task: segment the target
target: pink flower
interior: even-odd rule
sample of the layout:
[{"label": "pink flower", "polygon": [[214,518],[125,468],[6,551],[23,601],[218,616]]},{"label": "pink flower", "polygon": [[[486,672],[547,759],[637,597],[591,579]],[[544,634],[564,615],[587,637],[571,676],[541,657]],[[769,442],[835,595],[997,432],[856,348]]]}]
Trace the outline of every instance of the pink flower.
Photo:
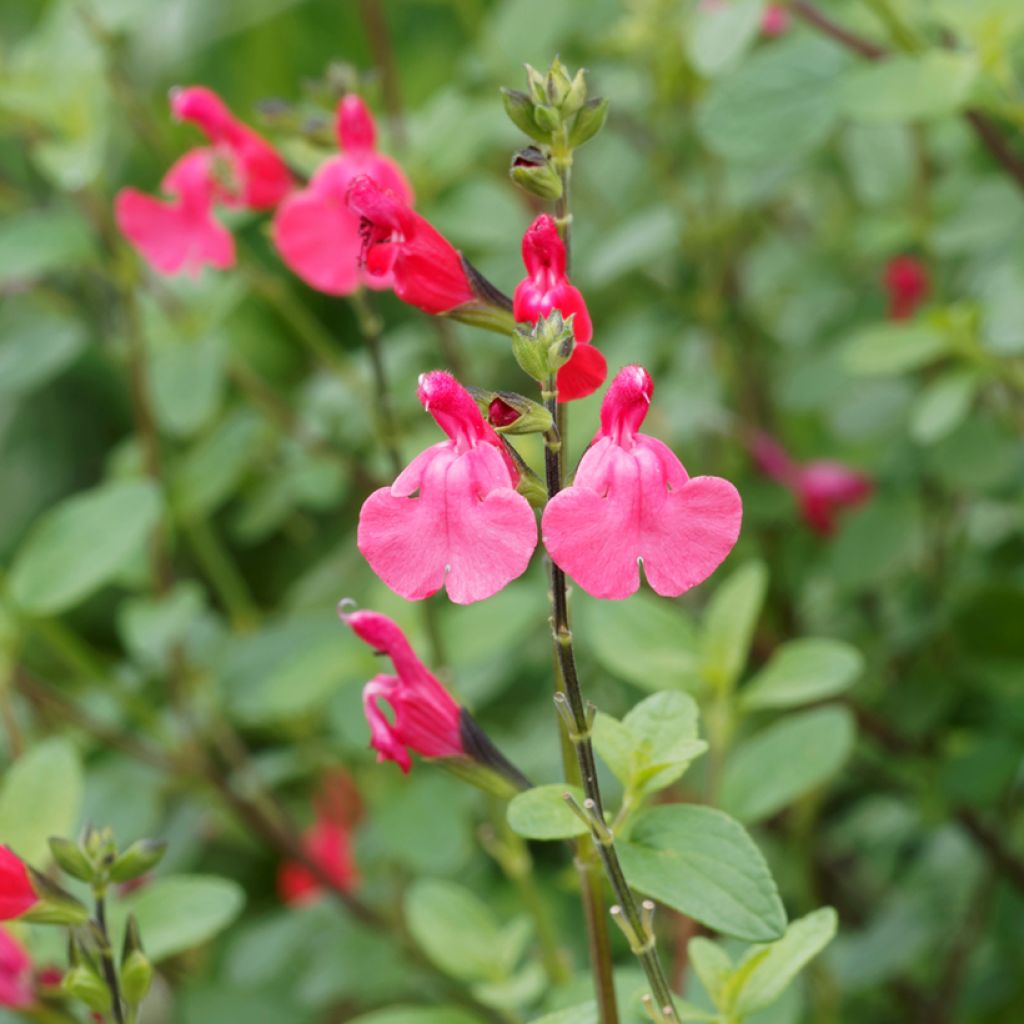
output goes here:
[{"label": "pink flower", "polygon": [[121,189],[115,200],[115,220],[120,231],[159,273],[174,274],[184,271],[195,277],[205,264],[225,270],[236,262],[233,236],[213,216],[214,198],[219,188],[213,172],[214,153],[206,147],[189,151],[173,165],[164,178],[161,187],[173,199],[163,201],[132,188]]},{"label": "pink flower", "polygon": [[15,1009],[26,1009],[36,1003],[33,987],[33,968],[31,958],[23,946],[5,928],[0,928],[0,1006]]},{"label": "pink flower", "polygon": [[[352,780],[345,773],[333,772],[324,776],[315,802],[315,823],[303,834],[303,846],[310,859],[317,864],[336,889],[348,892],[358,884],[358,873],[352,849],[352,829],[361,814],[361,802]],[[322,892],[321,880],[301,861],[285,861],[278,870],[277,884],[280,900],[289,905],[298,905],[314,901]]]},{"label": "pink flower", "polygon": [[308,187],[289,196],[278,208],[274,221],[274,239],[282,258],[288,267],[311,286],[328,294],[346,295],[365,285],[378,289],[392,287],[393,281],[389,271],[375,276],[367,273],[358,265],[363,245],[359,216],[349,208],[346,197],[350,186],[357,177],[366,175],[383,189],[390,190],[403,204],[412,205],[412,190],[398,165],[375,151],[375,125],[361,97],[349,94],[339,102],[336,123],[341,155],[330,158],[316,171]]},{"label": "pink flower", "polygon": [[728,555],[738,537],[742,513],[740,496],[731,482],[715,477],[690,478],[679,460],[662,441],[637,432],[647,413],[653,390],[651,378],[641,366],[627,366],[616,377],[602,401],[600,430],[581,462],[572,485],[556,495],[547,505],[542,520],[543,541],[553,560],[587,592],[598,598],[622,599],[639,589],[639,562],[653,590],[664,596],[677,596],[706,579]]},{"label": "pink flower", "polygon": [[889,319],[900,320],[912,318],[927,296],[930,290],[930,277],[926,266],[914,257],[902,256],[891,259],[886,267],[884,279],[889,296]]},{"label": "pink flower", "polygon": [[765,7],[762,17],[761,31],[764,36],[772,38],[781,36],[788,30],[790,23],[790,15],[787,9],[779,4],[770,4]]},{"label": "pink flower", "polygon": [[0,921],[19,917],[34,906],[38,901],[38,897],[32,884],[25,864],[8,847],[0,846]]},{"label": "pink flower", "polygon": [[447,313],[477,299],[460,254],[429,222],[413,211],[406,200],[394,191],[382,187],[370,176],[364,175],[355,179],[348,192],[348,206],[362,219],[363,259],[367,273],[379,277],[389,274],[393,275],[393,289],[399,299],[432,315]]},{"label": "pink flower", "polygon": [[803,519],[811,529],[823,536],[831,535],[837,526],[838,514],[845,507],[855,506],[866,500],[873,491],[873,483],[870,477],[833,460],[816,460],[803,464],[795,463],[776,440],[760,434],[754,441],[752,447],[755,463],[765,475],[789,488],[796,498]]},{"label": "pink flower", "polygon": [[513,300],[513,314],[517,322],[535,323],[558,309],[566,319],[572,314],[576,347],[570,360],[559,371],[557,377],[558,401],[565,402],[584,397],[594,392],[607,378],[607,366],[604,357],[590,342],[593,334],[591,319],[581,292],[568,281],[566,273],[566,250],[554,220],[547,214],[539,215],[523,236],[522,253],[528,276],[517,285]]},{"label": "pink flower", "polygon": [[[339,617],[365,642],[391,659],[397,675],[378,675],[365,686],[363,693],[364,708],[371,730],[371,745],[378,753],[378,761],[394,760],[406,774],[411,768],[410,749],[428,758],[466,757],[461,730],[462,709],[416,655],[397,624],[386,616],[370,611],[346,612],[339,606]],[[381,700],[390,705],[393,721],[389,720],[380,707]]]},{"label": "pink flower", "polygon": [[536,521],[527,500],[515,490],[520,475],[493,428],[485,421],[472,397],[448,372],[436,371],[421,376],[418,398],[450,439],[421,452],[389,487],[379,488],[364,502],[360,516],[356,543],[374,571],[393,591],[409,599],[420,600],[445,586],[452,602],[466,604],[489,597],[525,571],[537,541]]},{"label": "pink flower", "polygon": [[230,167],[234,178],[230,201],[249,209],[258,210],[271,209],[281,201],[292,187],[292,177],[284,162],[274,149],[262,136],[234,117],[224,102],[209,89],[199,85],[171,90],[171,112],[176,119],[190,121],[198,125]]}]

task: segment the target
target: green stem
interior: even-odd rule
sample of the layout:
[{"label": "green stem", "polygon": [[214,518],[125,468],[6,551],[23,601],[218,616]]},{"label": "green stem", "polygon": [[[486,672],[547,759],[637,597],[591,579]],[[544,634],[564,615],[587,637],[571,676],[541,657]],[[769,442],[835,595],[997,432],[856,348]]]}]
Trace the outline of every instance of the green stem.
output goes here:
[{"label": "green stem", "polygon": [[95,890],[95,921],[101,941],[99,951],[104,978],[111,995],[114,1020],[119,1024],[126,1024],[119,982],[107,925],[105,903],[105,897],[102,890]]},{"label": "green stem", "polygon": [[226,609],[234,627],[239,630],[245,630],[255,625],[259,618],[259,614],[244,578],[208,521],[202,519],[182,524],[181,528],[204,572]]},{"label": "green stem", "polygon": [[914,52],[920,50],[920,44],[915,34],[896,11],[888,0],[865,0],[866,4],[884,25],[891,40],[899,49],[909,52]]}]

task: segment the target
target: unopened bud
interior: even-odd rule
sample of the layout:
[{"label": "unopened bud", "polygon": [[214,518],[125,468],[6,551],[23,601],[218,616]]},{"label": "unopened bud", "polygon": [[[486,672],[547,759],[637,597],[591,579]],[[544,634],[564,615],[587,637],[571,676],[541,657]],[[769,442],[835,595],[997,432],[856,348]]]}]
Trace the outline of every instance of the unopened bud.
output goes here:
[{"label": "unopened bud", "polygon": [[546,83],[545,76],[528,64],[524,65],[526,72],[530,93],[535,103],[543,104],[548,102],[546,91]]},{"label": "unopened bud", "polygon": [[572,87],[573,83],[560,59],[556,57],[552,63],[545,80],[545,92],[548,103],[556,107],[561,107]]},{"label": "unopened bud", "polygon": [[580,110],[586,101],[587,97],[587,86],[585,76],[585,70],[580,68],[573,79],[569,90],[561,105],[561,111],[564,117],[568,117]]},{"label": "unopened bud", "polygon": [[555,107],[544,104],[537,104],[534,108],[533,115],[535,123],[540,130],[549,134],[559,129],[561,125],[561,116],[559,112]]},{"label": "unopened bud", "polygon": [[550,134],[541,130],[534,119],[534,102],[527,94],[520,91],[501,88],[503,103],[508,117],[521,131],[538,141],[543,142],[549,141]]},{"label": "unopened bud", "polygon": [[52,856],[59,867],[65,872],[73,877],[82,881],[91,882],[95,876],[95,870],[90,860],[76,843],[63,837],[51,837],[48,842]]},{"label": "unopened bud", "polygon": [[123,960],[121,967],[121,986],[125,998],[129,1003],[137,1005],[142,1002],[149,990],[152,981],[154,970],[152,964],[141,950],[136,950]]},{"label": "unopened bud", "polygon": [[112,1007],[112,998],[110,990],[101,977],[86,965],[81,963],[65,973],[61,986],[63,990],[73,997],[80,1000],[97,1013],[104,1014],[108,1013]]},{"label": "unopened bud", "polygon": [[578,148],[594,137],[603,127],[607,117],[608,109],[608,99],[601,97],[596,97],[583,105],[576,116],[569,134],[569,143],[572,148]]},{"label": "unopened bud", "polygon": [[544,382],[569,360],[574,350],[573,314],[567,320],[557,308],[549,316],[540,318],[532,328],[522,325],[518,326],[512,342],[514,356],[522,369],[537,381]]},{"label": "unopened bud", "polygon": [[41,873],[30,867],[28,871],[32,886],[39,900],[23,914],[21,919],[31,923],[68,925],[82,924],[89,920],[89,912],[85,905]]},{"label": "unopened bud", "polygon": [[563,182],[545,155],[535,147],[531,146],[518,151],[513,157],[510,168],[510,177],[526,191],[547,200],[557,200],[563,195]]},{"label": "unopened bud", "polygon": [[540,404],[516,393],[506,392],[498,392],[488,405],[487,418],[499,433],[518,435],[534,433],[545,433],[551,429],[553,422],[550,412]]},{"label": "unopened bud", "polygon": [[163,857],[167,848],[167,842],[163,840],[143,839],[135,842],[116,858],[109,870],[109,878],[115,882],[124,882],[139,877],[157,865]]}]

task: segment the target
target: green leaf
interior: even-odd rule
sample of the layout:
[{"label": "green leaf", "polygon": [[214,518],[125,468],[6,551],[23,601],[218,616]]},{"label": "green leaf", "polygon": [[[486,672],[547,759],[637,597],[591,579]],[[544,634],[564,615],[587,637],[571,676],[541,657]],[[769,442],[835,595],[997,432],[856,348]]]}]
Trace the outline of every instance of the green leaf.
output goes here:
[{"label": "green leaf", "polygon": [[749,941],[770,941],[782,936],[787,920],[775,883],[761,853],[741,825],[720,810],[694,805],[662,805],[642,811],[636,818],[627,840],[616,843],[627,879],[637,890],[720,932]]},{"label": "green leaf", "polygon": [[125,480],[106,483],[65,500],[41,519],[17,552],[9,579],[11,596],[27,613],[42,615],[58,614],[74,606],[107,583],[140,551],[160,517],[161,503],[159,491],[151,481]]},{"label": "green leaf", "polygon": [[4,845],[9,845],[22,859],[41,870],[50,860],[48,841],[50,836],[68,837],[77,826],[83,791],[82,771],[77,752],[67,740],[50,738],[35,745],[15,761],[5,772],[0,797],[0,836]]},{"label": "green leaf", "polygon": [[857,649],[842,641],[822,638],[807,638],[783,643],[773,654],[768,662],[743,689],[740,696],[742,706],[747,709],[792,707],[833,696],[846,690],[863,671],[863,657]]},{"label": "green leaf", "polygon": [[945,437],[965,420],[981,383],[975,371],[958,369],[946,372],[927,384],[915,401],[911,410],[909,427],[911,438],[922,444],[931,444]]},{"label": "green leaf", "polygon": [[502,949],[502,935],[499,923],[488,906],[469,890],[453,882],[424,879],[415,882],[406,894],[405,903],[406,920],[411,934],[433,963],[450,975],[466,982],[501,981],[508,975],[506,959]]},{"label": "green leaf", "polygon": [[830,44],[804,36],[777,43],[760,51],[729,74],[716,79],[697,114],[697,129],[711,150],[725,159],[744,164],[792,163],[808,155],[825,142],[839,117],[834,85],[837,75],[847,58]]},{"label": "green leaf", "polygon": [[722,1007],[725,1000],[728,986],[733,970],[733,963],[727,952],[717,943],[705,937],[699,936],[690,940],[687,946],[687,956],[709,996],[716,1007]]},{"label": "green leaf", "polygon": [[576,605],[578,613],[577,629],[586,650],[590,651],[609,672],[646,690],[659,691],[668,688],[688,689],[694,685],[696,678],[696,640],[693,624],[684,611],[677,606],[643,592],[620,602],[599,601],[581,598]]},{"label": "green leaf", "polygon": [[678,213],[668,204],[659,204],[627,217],[594,241],[583,276],[592,288],[604,285],[627,273],[640,269],[648,269],[660,259],[675,251],[679,247],[680,226]]},{"label": "green leaf", "polygon": [[208,335],[196,340],[173,340],[156,347],[148,363],[150,389],[154,414],[162,430],[178,437],[188,437],[208,422],[218,408],[224,387],[224,369],[225,357],[222,344],[216,335]]},{"label": "green leaf", "polygon": [[687,55],[696,70],[705,77],[713,77],[734,65],[756,38],[760,28],[765,0],[734,0],[726,5],[712,4],[698,5],[693,15],[693,29],[686,38]]},{"label": "green leaf", "polygon": [[88,259],[93,253],[92,237],[82,217],[71,208],[54,207],[46,210],[32,210],[5,217],[0,228],[0,287],[32,281],[55,271],[74,269]]},{"label": "green leaf", "polygon": [[826,707],[790,716],[747,739],[730,754],[723,774],[721,806],[744,823],[751,824],[777,813],[798,797],[820,785],[839,770],[852,751],[856,731],[852,716],[845,708]]},{"label": "green leaf", "polygon": [[545,840],[562,839],[585,834],[589,829],[568,806],[564,798],[565,793],[570,792],[579,804],[583,803],[584,795],[581,789],[563,784],[551,784],[532,788],[516,795],[508,804],[507,817],[510,827],[518,834],[531,839]]},{"label": "green leaf", "polygon": [[350,1024],[481,1024],[481,1018],[455,1006],[421,1007],[399,1006],[375,1011],[352,1019]]},{"label": "green leaf", "polygon": [[629,712],[621,723],[606,714],[599,713],[595,720],[593,741],[597,751],[624,785],[640,798],[670,784],[680,777],[692,761],[706,750],[707,744],[697,738],[697,705],[689,695],[667,690],[642,701]]},{"label": "green leaf", "polygon": [[966,105],[978,72],[977,59],[971,54],[946,50],[937,50],[918,55],[902,54],[858,66],[848,73],[839,91],[843,113],[858,121],[873,124],[925,120],[957,113]]},{"label": "green leaf", "polygon": [[167,665],[174,648],[185,643],[190,629],[205,609],[205,598],[202,586],[192,579],[178,582],[168,593],[153,597],[141,597],[124,601],[118,610],[118,629],[126,648],[138,662],[149,668],[159,668]]},{"label": "green leaf", "polygon": [[762,609],[767,586],[767,570],[761,562],[751,562],[734,571],[716,590],[704,614],[701,631],[702,649],[701,671],[706,682],[715,690],[728,692],[734,686],[747,660],[754,630]]},{"label": "green leaf", "polygon": [[934,361],[947,353],[948,347],[946,336],[933,328],[914,324],[886,322],[874,325],[858,332],[846,344],[843,354],[845,366],[850,372],[864,376],[898,374],[918,369]]},{"label": "green leaf", "polygon": [[731,1008],[741,1020],[767,1007],[779,997],[803,967],[826,947],[836,933],[838,920],[835,910],[830,907],[824,907],[790,923],[783,938],[765,947],[751,949],[737,967],[736,978],[739,984],[732,994]]},{"label": "green leaf", "polygon": [[80,322],[25,300],[7,298],[0,319],[0,397],[12,397],[30,393],[53,379],[73,361],[85,345],[86,335]]},{"label": "green leaf", "polygon": [[146,953],[154,961],[160,961],[205,943],[231,924],[241,912],[245,902],[245,893],[236,882],[219,877],[198,875],[180,875],[159,878],[115,905],[112,916],[119,925],[115,930],[115,945],[120,941],[119,930],[129,914],[135,914]]}]

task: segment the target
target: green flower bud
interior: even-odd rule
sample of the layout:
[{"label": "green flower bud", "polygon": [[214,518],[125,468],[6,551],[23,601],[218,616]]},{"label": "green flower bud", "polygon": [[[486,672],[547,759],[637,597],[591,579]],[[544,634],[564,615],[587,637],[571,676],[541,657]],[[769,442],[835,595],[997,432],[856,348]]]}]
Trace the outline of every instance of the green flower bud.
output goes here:
[{"label": "green flower bud", "polygon": [[555,107],[543,104],[539,104],[534,107],[533,115],[535,123],[542,131],[550,134],[558,130],[561,126],[561,116],[559,112]]},{"label": "green flower bud", "polygon": [[594,137],[603,127],[607,117],[608,109],[608,99],[601,97],[596,97],[583,105],[575,119],[569,135],[570,147],[578,148]]},{"label": "green flower bud", "polygon": [[115,882],[123,882],[139,877],[157,865],[163,857],[167,848],[167,842],[163,840],[143,839],[135,842],[117,857],[109,869],[109,879]]},{"label": "green flower bud", "polygon": [[585,76],[585,70],[580,68],[573,79],[569,90],[560,107],[563,117],[568,117],[578,112],[586,102],[587,96],[587,86]]},{"label": "green flower bud", "polygon": [[529,376],[539,382],[546,380],[549,375],[546,357],[546,347],[538,345],[533,329],[528,326],[518,327],[512,338],[512,349],[514,357],[522,370]]},{"label": "green flower bud", "polygon": [[125,999],[130,1003],[136,1005],[142,1002],[149,990],[153,978],[154,970],[152,964],[141,950],[135,950],[122,962],[121,971],[121,986]]},{"label": "green flower bud", "polygon": [[488,404],[486,415],[492,426],[500,433],[514,435],[523,435],[533,433],[545,433],[551,429],[553,424],[552,416],[544,406],[521,395],[510,392],[501,391],[495,393]]},{"label": "green flower bud", "polygon": [[548,102],[546,90],[546,81],[544,76],[529,64],[524,65],[526,72],[530,93],[535,103],[544,104]]},{"label": "green flower bud", "polygon": [[573,83],[560,59],[556,57],[553,61],[545,80],[545,92],[548,103],[556,107],[560,107],[566,99],[572,87]]},{"label": "green flower bud", "polygon": [[510,175],[515,182],[526,191],[547,200],[557,200],[563,195],[563,186],[561,178],[541,151],[535,147],[531,146],[517,152],[513,157],[510,168]]},{"label": "green flower bud", "polygon": [[60,868],[68,874],[77,879],[88,882],[93,881],[96,874],[93,864],[78,845],[70,840],[62,837],[51,837],[48,841],[52,856]]},{"label": "green flower bud", "polygon": [[510,120],[522,131],[537,141],[542,142],[549,141],[549,133],[543,132],[538,126],[533,116],[534,104],[528,95],[520,91],[503,88],[501,90],[505,111]]},{"label": "green flower bud", "polygon": [[33,868],[27,867],[32,886],[39,898],[37,902],[21,916],[22,920],[34,923],[66,925],[84,924],[90,917],[87,907],[70,894]]},{"label": "green flower bud", "polygon": [[68,994],[84,1003],[91,1009],[100,1014],[107,1014],[112,1009],[112,998],[110,990],[102,978],[85,964],[79,964],[65,974],[61,987]]}]

